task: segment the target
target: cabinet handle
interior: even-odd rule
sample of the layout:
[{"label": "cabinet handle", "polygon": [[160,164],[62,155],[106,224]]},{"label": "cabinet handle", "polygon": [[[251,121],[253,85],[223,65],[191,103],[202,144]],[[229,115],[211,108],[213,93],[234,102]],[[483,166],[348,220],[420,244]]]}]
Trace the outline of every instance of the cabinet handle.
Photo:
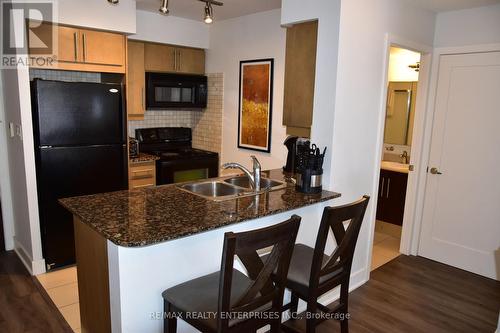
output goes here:
[{"label": "cabinet handle", "polygon": [[174,48],[173,52],[174,54],[174,70],[177,70],[177,52]]},{"label": "cabinet handle", "polygon": [[83,42],[83,61],[86,62],[86,37],[85,32],[82,36]]},{"label": "cabinet handle", "polygon": [[78,59],[78,32],[75,32],[74,35],[74,50],[75,48],[74,55],[75,61],[79,60]]},{"label": "cabinet handle", "polygon": [[141,92],[141,104],[144,110],[145,106],[145,98],[144,87],[142,87]]},{"label": "cabinet handle", "polygon": [[388,177],[387,185],[386,198],[389,198],[390,188],[390,183],[391,179],[389,178]]},{"label": "cabinet handle", "polygon": [[181,50],[178,50],[179,57],[178,66],[178,71],[182,70],[181,69],[182,63],[182,55]]},{"label": "cabinet handle", "polygon": [[152,183],[150,184],[138,185],[134,185],[133,188],[142,188],[147,187],[154,186],[156,185]]},{"label": "cabinet handle", "polygon": [[384,187],[385,182],[385,178],[383,176],[382,178],[382,182],[380,192],[380,197],[383,197]]}]

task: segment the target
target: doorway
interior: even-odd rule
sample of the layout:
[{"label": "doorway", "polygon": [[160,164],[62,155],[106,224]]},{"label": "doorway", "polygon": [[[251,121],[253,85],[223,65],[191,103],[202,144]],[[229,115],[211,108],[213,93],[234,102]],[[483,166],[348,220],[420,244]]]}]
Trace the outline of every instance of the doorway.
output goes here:
[{"label": "doorway", "polygon": [[419,255],[490,278],[500,280],[500,207],[497,202],[500,195],[500,179],[497,172],[500,161],[500,133],[497,128],[500,121],[498,107],[500,100],[500,46],[493,50],[486,50],[481,47],[477,52],[457,52],[440,54],[434,106],[434,117],[432,130],[422,223],[419,248]]},{"label": "doorway", "polygon": [[371,270],[378,268],[400,255],[400,249],[409,173],[412,168],[410,164],[416,108],[417,92],[419,77],[421,54],[417,52],[397,46],[390,46],[388,73],[383,151],[381,157],[381,164],[374,239],[373,245]]}]

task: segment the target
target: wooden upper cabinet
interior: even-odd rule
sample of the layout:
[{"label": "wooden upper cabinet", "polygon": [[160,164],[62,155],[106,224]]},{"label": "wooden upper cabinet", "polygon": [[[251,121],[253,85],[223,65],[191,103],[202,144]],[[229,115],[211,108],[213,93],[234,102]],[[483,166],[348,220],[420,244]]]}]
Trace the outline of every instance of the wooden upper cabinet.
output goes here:
[{"label": "wooden upper cabinet", "polygon": [[143,42],[128,41],[128,58],[127,81],[127,87],[126,91],[127,97],[127,112],[130,119],[142,119],[145,111],[145,65],[144,67],[145,59],[145,46]]},{"label": "wooden upper cabinet", "polygon": [[185,48],[178,48],[178,57],[177,61],[178,65],[178,71],[185,73],[199,74],[201,75],[205,73],[205,51],[201,49]]},{"label": "wooden upper cabinet", "polygon": [[104,65],[115,66],[125,66],[125,53],[126,41],[123,35],[112,33],[81,29],[80,32],[82,43],[83,61],[84,63]]},{"label": "wooden upper cabinet", "polygon": [[145,43],[145,70],[153,72],[174,72],[176,67],[177,52],[176,48],[168,45],[157,44],[153,43]]},{"label": "wooden upper cabinet", "polygon": [[314,90],[315,80],[316,58],[318,21],[305,22],[291,27],[287,28],[286,43],[285,77],[284,88],[284,102],[283,125],[287,126],[287,134],[309,137],[313,116]]},{"label": "wooden upper cabinet", "polygon": [[[36,30],[37,35],[44,34],[51,34],[53,25],[56,27],[57,40],[56,53],[56,61],[53,65],[46,64],[42,67],[50,69],[56,69],[80,71],[105,72],[118,73],[125,73],[126,53],[126,48],[127,40],[125,36],[117,33],[104,32],[86,29],[82,29],[47,23],[42,23]],[[42,53],[30,45],[29,50],[30,54],[35,56]],[[38,62],[33,62],[32,67],[39,67]]]},{"label": "wooden upper cabinet", "polygon": [[187,48],[153,43],[145,43],[145,70],[152,72],[175,72],[191,74],[205,74],[205,51],[202,49]]}]

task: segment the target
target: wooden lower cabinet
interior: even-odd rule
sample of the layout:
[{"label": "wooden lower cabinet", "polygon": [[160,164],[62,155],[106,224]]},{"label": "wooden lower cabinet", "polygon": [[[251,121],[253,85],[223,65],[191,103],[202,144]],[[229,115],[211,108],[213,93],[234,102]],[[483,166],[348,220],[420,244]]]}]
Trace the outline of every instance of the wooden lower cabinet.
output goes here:
[{"label": "wooden lower cabinet", "polygon": [[403,222],[408,175],[409,174],[385,170],[381,170],[379,184],[379,188],[376,219],[378,220],[402,226]]},{"label": "wooden lower cabinet", "polygon": [[129,189],[148,187],[156,185],[156,165],[155,161],[149,161],[147,162],[143,162],[131,163],[129,169]]},{"label": "wooden lower cabinet", "polygon": [[106,333],[111,332],[111,318],[108,263],[107,240],[81,221],[78,217],[74,216],[75,247],[77,268],[79,301],[81,328],[82,332],[101,333]]}]

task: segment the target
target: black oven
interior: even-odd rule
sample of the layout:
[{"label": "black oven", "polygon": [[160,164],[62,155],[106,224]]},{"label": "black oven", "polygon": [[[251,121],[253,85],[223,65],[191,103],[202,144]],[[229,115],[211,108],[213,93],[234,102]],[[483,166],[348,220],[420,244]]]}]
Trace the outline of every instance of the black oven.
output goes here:
[{"label": "black oven", "polygon": [[200,75],[189,75],[165,73],[160,73],[146,72],[146,102],[147,108],[151,110],[166,109],[183,109],[206,108],[207,104],[207,77]]}]

